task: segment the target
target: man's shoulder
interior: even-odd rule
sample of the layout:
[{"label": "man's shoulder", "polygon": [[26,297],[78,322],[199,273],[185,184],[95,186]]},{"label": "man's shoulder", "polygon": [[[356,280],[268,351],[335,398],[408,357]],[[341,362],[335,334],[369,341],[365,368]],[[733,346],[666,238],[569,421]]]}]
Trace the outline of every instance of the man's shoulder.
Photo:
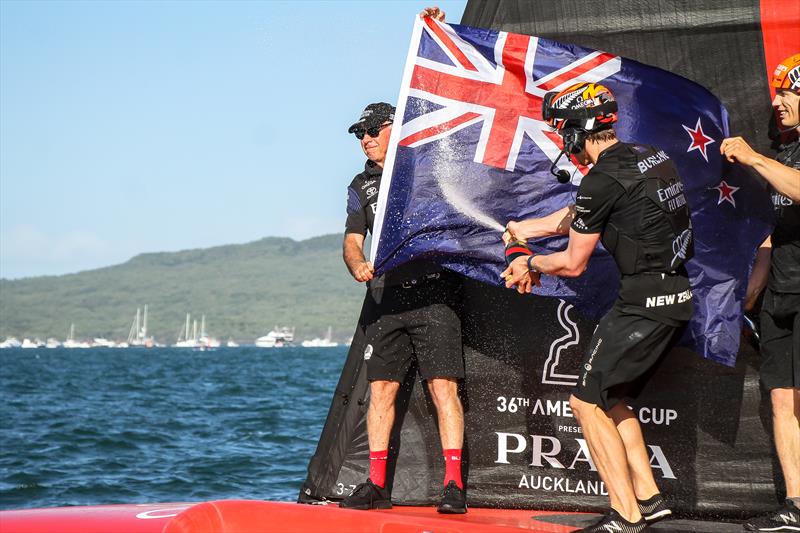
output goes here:
[{"label": "man's shoulder", "polygon": [[[665,151],[651,145],[619,142],[603,154],[597,164],[593,166],[587,177],[591,176],[596,186],[607,186],[611,183],[616,183],[625,188],[635,185],[644,174],[651,175],[654,171],[658,174],[664,172],[675,175],[674,164]],[[666,166],[662,172],[662,164]]]},{"label": "man's shoulder", "polygon": [[364,180],[365,182],[366,172],[363,171],[356,174],[351,181],[349,187],[354,189],[358,189],[361,184]]},{"label": "man's shoulder", "polygon": [[598,161],[592,168],[607,169],[612,169],[634,167],[639,159],[646,158],[657,152],[658,149],[649,145],[634,143],[626,143],[621,141],[616,143],[602,152]]},{"label": "man's shoulder", "polygon": [[350,184],[350,188],[358,190],[363,190],[374,185],[379,184],[381,176],[380,169],[373,168],[370,164],[370,160],[366,162],[364,170],[355,175]]},{"label": "man's shoulder", "polygon": [[584,191],[588,190],[599,191],[607,190],[608,188],[612,188],[619,183],[615,176],[618,172],[617,164],[610,164],[602,166],[597,165],[593,166],[583,179],[579,188]]}]

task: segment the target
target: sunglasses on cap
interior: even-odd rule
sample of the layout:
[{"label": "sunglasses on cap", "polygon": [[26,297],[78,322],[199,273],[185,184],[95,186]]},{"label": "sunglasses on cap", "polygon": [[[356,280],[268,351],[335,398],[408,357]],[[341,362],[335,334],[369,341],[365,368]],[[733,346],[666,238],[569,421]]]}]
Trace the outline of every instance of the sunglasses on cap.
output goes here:
[{"label": "sunglasses on cap", "polygon": [[392,125],[392,122],[369,128],[365,129],[358,129],[353,132],[357,139],[362,140],[366,134],[375,139],[383,129],[387,127]]}]

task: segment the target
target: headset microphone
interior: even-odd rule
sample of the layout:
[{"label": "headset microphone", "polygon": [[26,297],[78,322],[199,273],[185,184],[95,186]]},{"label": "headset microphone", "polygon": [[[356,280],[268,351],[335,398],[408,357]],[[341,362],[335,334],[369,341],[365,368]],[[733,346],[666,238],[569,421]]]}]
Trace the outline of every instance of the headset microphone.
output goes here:
[{"label": "headset microphone", "polygon": [[558,162],[564,154],[564,151],[561,151],[555,162],[551,165],[550,172],[556,177],[558,182],[564,184],[570,182],[570,175],[568,171],[561,169],[557,169],[557,164]]}]

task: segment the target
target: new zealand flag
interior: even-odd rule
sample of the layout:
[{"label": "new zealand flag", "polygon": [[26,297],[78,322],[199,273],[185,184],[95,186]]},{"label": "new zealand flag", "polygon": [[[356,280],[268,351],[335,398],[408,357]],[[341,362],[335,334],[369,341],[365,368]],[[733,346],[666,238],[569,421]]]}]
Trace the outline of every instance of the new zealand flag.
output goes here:
[{"label": "new zealand flag", "polygon": [[[541,104],[545,93],[582,81],[602,83],[612,91],[620,106],[616,131],[622,141],[650,144],[666,151],[680,169],[695,232],[695,258],[688,264],[696,305],[689,334],[699,354],[732,365],[738,349],[742,302],[755,249],[770,231],[770,200],[756,179],[731,170],[719,155],[719,142],[728,135],[728,115],[721,103],[706,89],[677,75],[611,54],[524,35],[446,24],[425,18],[415,24],[396,115],[403,120],[393,128],[378,205],[372,258],[379,274],[415,258],[426,257],[467,276],[496,285],[504,265],[501,235],[505,222],[543,216],[574,202],[578,185],[588,169],[562,157],[559,167],[571,173],[571,183],[560,184],[549,171],[561,148],[561,139],[541,119]],[[584,275],[572,280],[543,275],[543,285],[534,294],[563,298],[591,316],[598,317],[608,310],[616,297],[618,274],[612,257],[599,245]],[[541,252],[563,250],[567,238],[556,237],[532,243]]]}]

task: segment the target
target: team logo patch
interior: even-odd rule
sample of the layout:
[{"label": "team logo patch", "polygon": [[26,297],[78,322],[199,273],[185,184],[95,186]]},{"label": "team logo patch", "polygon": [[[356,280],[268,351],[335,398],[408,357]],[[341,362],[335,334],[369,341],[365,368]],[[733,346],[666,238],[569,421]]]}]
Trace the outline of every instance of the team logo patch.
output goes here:
[{"label": "team logo patch", "polygon": [[373,351],[373,348],[371,344],[367,344],[365,349],[364,352],[364,359],[365,361],[370,359],[372,355]]}]

